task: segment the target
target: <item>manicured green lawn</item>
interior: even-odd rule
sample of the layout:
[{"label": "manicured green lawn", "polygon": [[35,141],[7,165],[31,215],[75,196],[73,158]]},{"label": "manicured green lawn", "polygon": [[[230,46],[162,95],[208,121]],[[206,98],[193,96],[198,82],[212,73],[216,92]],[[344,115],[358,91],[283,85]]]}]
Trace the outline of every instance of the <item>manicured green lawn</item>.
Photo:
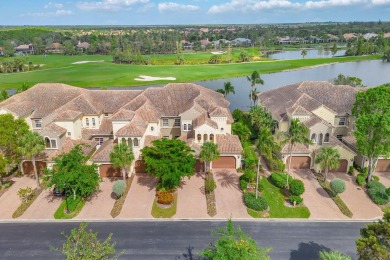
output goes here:
[{"label": "manicured green lawn", "polygon": [[264,190],[262,195],[266,200],[270,208],[269,214],[271,218],[308,218],[310,215],[308,208],[303,206],[298,206],[294,208],[284,206],[285,198],[280,189],[271,184],[269,180],[263,177],[263,181],[262,179]]},{"label": "manicured green lawn", "polygon": [[[80,87],[123,86],[138,86],[154,84],[169,83],[165,81],[142,82],[133,80],[140,75],[144,75],[162,77],[175,77],[177,82],[191,82],[203,80],[227,78],[243,76],[248,75],[256,69],[261,73],[269,73],[331,63],[376,59],[380,59],[379,55],[352,57],[339,57],[329,58],[307,59],[251,62],[247,63],[222,64],[214,65],[205,64],[201,65],[148,65],[144,66],[138,65],[113,64],[111,56],[74,56],[50,55],[46,58],[41,55],[34,55],[27,58],[35,64],[46,64],[40,69],[35,71],[18,73],[0,74],[0,88],[15,88],[20,86],[24,81],[29,85],[43,82],[52,83],[64,83]],[[104,62],[79,64],[71,64],[78,61],[99,61],[104,59]]]},{"label": "manicured green lawn", "polygon": [[176,214],[177,204],[177,194],[174,194],[174,200],[173,205],[169,208],[160,208],[157,204],[157,199],[155,199],[153,205],[151,215],[155,218],[170,218]]},{"label": "manicured green lawn", "polygon": [[57,210],[54,214],[54,218],[57,219],[71,219],[75,217],[79,214],[86,202],[86,200],[82,199],[78,204],[74,211],[69,214],[66,214],[65,210],[66,206],[66,200],[64,199]]}]

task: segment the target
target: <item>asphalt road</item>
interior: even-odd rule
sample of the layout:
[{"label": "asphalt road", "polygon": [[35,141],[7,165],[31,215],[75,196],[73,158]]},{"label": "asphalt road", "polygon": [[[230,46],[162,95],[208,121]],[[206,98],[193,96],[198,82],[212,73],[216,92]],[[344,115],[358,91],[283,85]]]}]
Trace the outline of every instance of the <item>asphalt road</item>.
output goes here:
[{"label": "asphalt road", "polygon": [[[117,253],[123,249],[127,252],[120,259],[197,259],[195,255],[216,238],[210,236],[210,230],[224,226],[226,222],[212,221],[142,221],[140,222],[98,222],[90,223],[88,227],[100,233],[99,237],[104,238],[111,232],[116,243]],[[270,253],[271,259],[284,259],[298,260],[318,259],[318,252],[325,249],[340,250],[356,259],[355,239],[359,236],[359,231],[366,223],[354,222],[281,222],[235,221],[234,224],[238,224],[256,240],[261,246],[274,248]],[[65,238],[60,235],[62,231],[68,232],[79,224],[74,222],[55,222],[53,223],[0,223],[0,259],[61,259],[65,258],[59,253],[50,251],[49,246],[59,247],[65,242]]]}]

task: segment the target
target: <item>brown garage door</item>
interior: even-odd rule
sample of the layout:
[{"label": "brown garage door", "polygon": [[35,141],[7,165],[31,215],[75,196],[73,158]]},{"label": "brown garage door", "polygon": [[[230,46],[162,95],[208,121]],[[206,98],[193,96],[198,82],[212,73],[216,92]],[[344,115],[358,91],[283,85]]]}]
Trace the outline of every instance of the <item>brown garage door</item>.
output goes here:
[{"label": "brown garage door", "polygon": [[103,164],[105,165],[100,165],[99,168],[100,176],[103,177],[122,177],[122,173],[120,169],[115,169],[112,164]]},{"label": "brown garage door", "polygon": [[[311,158],[307,156],[292,156],[291,161],[291,169],[310,169]],[[288,169],[288,165],[290,160],[289,161],[289,157],[287,158],[286,169]]]},{"label": "brown garage door", "polygon": [[348,161],[345,159],[340,159],[339,162],[339,166],[338,168],[334,170],[330,170],[330,172],[342,172],[346,173],[348,168]]},{"label": "brown garage door", "polygon": [[224,156],[212,162],[212,168],[231,168],[235,169],[236,167],[236,161],[235,157],[229,156]]},{"label": "brown garage door", "polygon": [[144,161],[142,160],[137,160],[135,163],[135,172],[138,173],[146,173],[146,166]]},{"label": "brown garage door", "polygon": [[[34,174],[34,170],[33,165],[31,161],[24,161],[22,165],[24,174],[31,175],[29,174]],[[38,174],[42,174],[44,169],[46,168],[46,162],[38,161],[36,161],[36,165],[38,173]]]},{"label": "brown garage door", "polygon": [[380,172],[390,172],[390,159],[379,159],[377,163],[377,165],[375,171]]},{"label": "brown garage door", "polygon": [[203,172],[204,170],[204,162],[199,161],[201,160],[196,160],[195,167],[195,172]]}]

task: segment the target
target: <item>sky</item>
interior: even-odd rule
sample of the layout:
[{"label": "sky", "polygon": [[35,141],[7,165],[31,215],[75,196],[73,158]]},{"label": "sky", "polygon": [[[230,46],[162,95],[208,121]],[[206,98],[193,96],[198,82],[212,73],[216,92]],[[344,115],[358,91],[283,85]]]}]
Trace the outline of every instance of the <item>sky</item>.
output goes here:
[{"label": "sky", "polygon": [[36,0],[0,0],[0,25],[162,25],[185,24],[259,24],[282,23],[321,22],[378,21],[390,21],[390,0],[214,0],[185,0],[181,1],[175,0],[74,0],[58,1]]}]

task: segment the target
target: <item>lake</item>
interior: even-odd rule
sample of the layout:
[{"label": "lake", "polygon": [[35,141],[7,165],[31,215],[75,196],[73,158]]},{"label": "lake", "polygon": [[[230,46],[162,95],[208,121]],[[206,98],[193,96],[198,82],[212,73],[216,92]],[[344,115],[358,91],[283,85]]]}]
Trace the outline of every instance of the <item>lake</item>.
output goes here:
[{"label": "lake", "polygon": [[[268,54],[267,57],[272,59],[283,60],[302,59],[301,50],[296,50],[298,51],[281,51],[273,52]],[[307,54],[304,59],[313,58],[330,58],[333,56],[331,52],[331,51],[320,50],[314,49],[309,49],[308,51],[307,49]],[[344,56],[346,51],[347,50],[338,50],[335,56]]]}]

